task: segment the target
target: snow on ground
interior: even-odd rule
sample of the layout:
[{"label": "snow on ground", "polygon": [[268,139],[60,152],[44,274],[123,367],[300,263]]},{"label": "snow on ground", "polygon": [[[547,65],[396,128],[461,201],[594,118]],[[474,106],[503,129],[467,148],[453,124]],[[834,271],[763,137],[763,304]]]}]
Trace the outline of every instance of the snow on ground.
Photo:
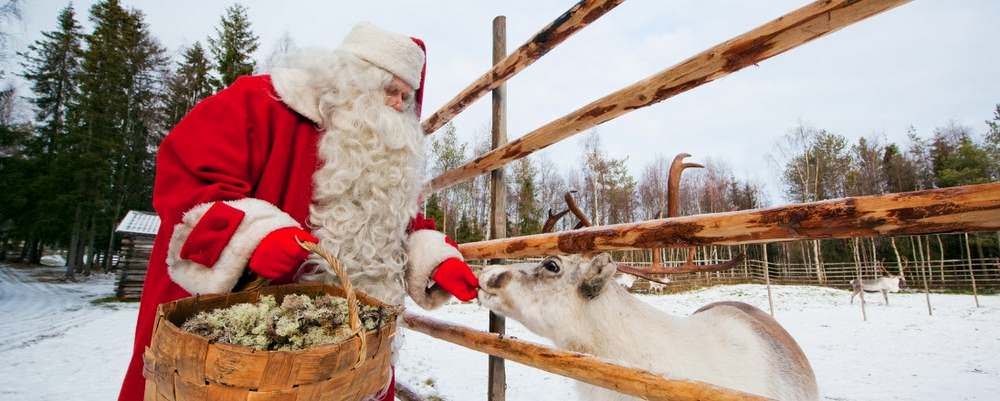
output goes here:
[{"label": "snow on ground", "polygon": [[[890,306],[883,306],[880,298],[868,296],[868,322],[862,322],[859,304],[848,305],[849,293],[840,290],[803,286],[774,286],[776,318],[796,338],[812,362],[824,400],[995,400],[1000,391],[1000,296],[979,297],[983,307],[976,309],[970,295],[931,295],[935,316],[928,316],[923,294],[890,294]],[[37,279],[52,276],[57,270],[49,268],[15,268],[0,264],[0,384],[0,400],[63,400],[100,401],[114,399],[130,355],[137,303],[94,304],[89,301],[112,293],[113,277],[100,275],[81,283],[61,283]],[[409,331],[397,371],[398,379],[426,394],[438,395],[448,400],[485,399],[487,356]],[[739,300],[767,310],[766,288],[760,285],[727,285],[681,294],[640,297],[666,312],[685,316],[705,304],[720,300]],[[507,363],[508,400],[564,400],[577,398],[572,380],[514,363]],[[479,329],[487,328],[487,313],[477,305],[452,303],[427,315]],[[522,339],[548,343],[508,319],[508,334]]]},{"label": "snow on ground", "polygon": [[[812,363],[824,400],[996,400],[1000,390],[1000,296],[980,297],[981,308],[976,309],[971,295],[930,294],[935,316],[927,316],[924,294],[890,294],[890,306],[884,306],[880,297],[867,296],[868,321],[863,323],[859,302],[849,305],[849,292],[813,286],[773,286],[776,318],[799,343]],[[473,351],[455,348],[446,343],[418,333],[408,332],[397,377],[405,383],[414,383],[424,394],[439,394],[448,400],[483,399],[486,387],[486,357]],[[671,314],[688,315],[703,305],[720,300],[738,300],[768,311],[766,287],[762,285],[727,285],[679,294],[656,296],[639,296],[645,301]],[[515,363],[507,363],[508,400],[563,400],[577,398],[573,381]],[[433,313],[436,317],[483,330],[488,327],[487,313],[475,305],[451,304]],[[517,323],[507,320],[507,334],[522,339],[549,344]],[[422,383],[429,378],[434,381],[434,389]]]},{"label": "snow on ground", "polygon": [[0,264],[0,400],[114,400],[129,360],[138,303],[122,303],[92,304],[92,300],[112,295],[114,286],[114,275],[96,274],[77,283],[65,283],[55,280],[61,273],[62,268],[41,267],[33,268],[15,268]]}]

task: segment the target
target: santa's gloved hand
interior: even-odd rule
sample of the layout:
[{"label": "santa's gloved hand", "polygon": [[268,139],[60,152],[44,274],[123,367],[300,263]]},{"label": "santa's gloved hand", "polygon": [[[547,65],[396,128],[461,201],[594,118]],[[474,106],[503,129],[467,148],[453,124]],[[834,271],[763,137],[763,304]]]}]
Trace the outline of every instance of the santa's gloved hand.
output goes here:
[{"label": "santa's gloved hand", "polygon": [[476,298],[479,285],[478,280],[466,263],[458,258],[449,258],[442,262],[437,268],[431,277],[440,287],[460,300],[466,302]]},{"label": "santa's gloved hand", "polygon": [[248,267],[261,276],[277,283],[289,282],[297,269],[308,256],[309,252],[301,247],[296,240],[318,243],[317,238],[309,232],[297,227],[288,227],[273,231],[263,238],[251,256]]}]

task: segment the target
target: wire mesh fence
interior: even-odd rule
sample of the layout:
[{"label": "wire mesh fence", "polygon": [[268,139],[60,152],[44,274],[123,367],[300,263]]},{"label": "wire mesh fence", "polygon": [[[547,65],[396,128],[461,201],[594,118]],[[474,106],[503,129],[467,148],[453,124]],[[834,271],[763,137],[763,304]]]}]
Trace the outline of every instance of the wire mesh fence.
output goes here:
[{"label": "wire mesh fence", "polygon": [[[765,269],[772,284],[807,285],[818,285],[839,288],[850,288],[850,281],[860,276],[867,279],[883,276],[879,263],[823,263],[819,272],[813,265],[776,262],[766,263],[762,260],[748,259],[743,263],[728,271],[704,273],[691,273],[664,275],[656,277],[666,280],[667,285],[653,283],[637,278],[631,289],[638,292],[670,292],[709,285],[744,283],[765,283]],[[931,291],[972,291],[973,279],[979,292],[995,292],[1000,290],[1000,258],[982,258],[984,259],[935,261],[928,267],[911,265],[903,274],[907,286],[912,289],[922,288],[925,279]],[[722,263],[724,259],[695,260],[695,264],[707,264]],[[627,262],[631,266],[648,267],[651,262]],[[969,262],[973,265],[970,271]]]},{"label": "wire mesh fence", "polygon": [[[850,288],[850,281],[859,277],[869,279],[890,275],[902,275],[907,289],[923,291],[925,281],[929,290],[936,292],[972,292],[974,284],[977,291],[983,293],[1000,293],[1000,258],[989,253],[996,246],[990,241],[984,258],[982,246],[975,237],[971,247],[962,233],[921,238],[918,242],[911,237],[864,239],[854,243],[855,262],[823,262],[823,248],[832,248],[834,244],[850,251],[853,240],[826,240],[821,244],[812,241],[768,244],[768,258],[763,257],[764,244],[701,247],[688,249],[664,249],[659,251],[660,261],[657,265],[666,268],[677,267],[691,263],[698,265],[719,264],[730,260],[742,253],[747,257],[733,268],[725,271],[658,275],[651,275],[667,284],[653,283],[638,277],[631,285],[631,291],[643,293],[673,292],[711,285],[746,283],[765,283],[765,273],[770,279],[771,284],[816,285],[845,289]],[[641,268],[652,267],[655,253],[649,249],[611,252],[613,257],[619,264]],[[508,263],[538,261],[542,258],[509,260]],[[688,252],[694,252],[695,256],[688,262]],[[948,258],[940,255],[954,255],[962,257]],[[972,252],[979,247],[978,255]]]}]

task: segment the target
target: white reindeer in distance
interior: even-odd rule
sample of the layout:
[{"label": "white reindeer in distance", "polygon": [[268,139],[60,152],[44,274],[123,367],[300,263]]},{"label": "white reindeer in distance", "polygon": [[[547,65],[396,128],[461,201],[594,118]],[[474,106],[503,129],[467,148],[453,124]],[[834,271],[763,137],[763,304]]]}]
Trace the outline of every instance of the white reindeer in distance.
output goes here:
[{"label": "white reindeer in distance", "polygon": [[[481,288],[478,299],[483,306],[522,323],[532,332],[550,339],[559,347],[593,355],[675,378],[692,379],[785,401],[818,400],[818,392],[814,374],[806,357],[792,337],[769,315],[745,303],[733,302],[717,302],[702,307],[689,317],[672,316],[641,301],[621,287],[612,277],[618,268],[607,253],[590,258],[573,255],[548,257],[541,262],[487,267],[480,276]],[[637,400],[631,397],[579,382],[582,387],[580,393],[590,400]]]},{"label": "white reindeer in distance", "polygon": [[900,265],[900,275],[893,275],[880,265],[878,266],[885,275],[874,279],[861,279],[860,284],[858,279],[852,279],[850,283],[852,287],[852,292],[849,303],[853,304],[854,297],[863,291],[866,293],[876,293],[881,292],[884,298],[885,305],[889,304],[887,292],[898,293],[902,288],[906,288],[906,281],[903,272],[903,266]]}]

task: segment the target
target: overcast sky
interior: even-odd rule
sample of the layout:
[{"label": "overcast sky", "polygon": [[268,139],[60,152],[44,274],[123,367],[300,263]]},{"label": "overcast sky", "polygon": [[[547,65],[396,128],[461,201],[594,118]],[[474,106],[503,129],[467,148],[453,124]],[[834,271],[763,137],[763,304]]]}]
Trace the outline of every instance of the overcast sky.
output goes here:
[{"label": "overcast sky", "polygon": [[[682,151],[694,154],[693,160],[715,159],[727,162],[737,175],[766,184],[773,203],[782,203],[776,169],[765,158],[778,138],[801,122],[853,138],[881,134],[891,141],[904,142],[906,129],[911,125],[924,136],[951,120],[971,127],[981,137],[995,104],[1000,103],[1000,2],[993,0],[918,0],[851,26],[766,61],[653,106],[626,115],[598,127],[609,155],[628,158],[631,171],[638,177],[644,166],[659,155],[669,156]],[[807,3],[799,0],[739,1],[702,0],[646,1],[634,0],[623,3],[508,82],[508,135],[512,139],[603,96],[668,67],[714,45],[749,30]],[[448,1],[426,2],[242,1],[261,40],[260,59],[267,55],[286,31],[298,46],[335,47],[355,22],[368,20],[387,29],[424,38],[429,50],[425,117],[485,71],[491,63],[491,19],[506,14],[509,52],[575,3],[571,1]],[[172,54],[195,41],[204,42],[231,1],[183,0],[121,1],[144,12],[152,32]],[[23,22],[14,28],[13,48],[22,48],[40,37],[39,31],[54,29],[58,10],[68,3],[64,0],[26,0]],[[488,129],[490,102],[487,95],[455,120],[461,139],[472,141],[473,135]],[[582,135],[539,152],[566,170],[578,163]],[[78,0],[74,2],[82,21],[93,1]]]}]

